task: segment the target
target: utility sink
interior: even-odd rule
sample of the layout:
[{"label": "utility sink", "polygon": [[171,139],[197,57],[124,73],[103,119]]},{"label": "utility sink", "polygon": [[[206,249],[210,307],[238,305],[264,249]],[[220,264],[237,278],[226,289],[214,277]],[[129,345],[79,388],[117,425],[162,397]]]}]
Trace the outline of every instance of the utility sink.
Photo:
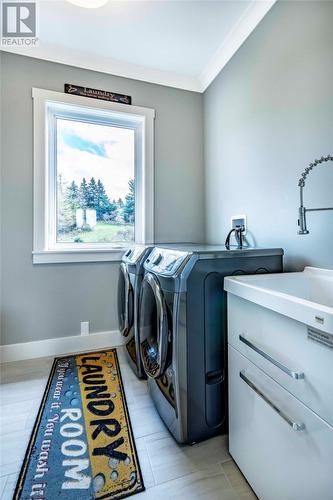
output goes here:
[{"label": "utility sink", "polygon": [[224,287],[226,291],[262,306],[311,326],[326,333],[333,334],[333,270],[329,270],[310,267],[305,267],[304,271],[300,272],[232,277],[225,278]]}]

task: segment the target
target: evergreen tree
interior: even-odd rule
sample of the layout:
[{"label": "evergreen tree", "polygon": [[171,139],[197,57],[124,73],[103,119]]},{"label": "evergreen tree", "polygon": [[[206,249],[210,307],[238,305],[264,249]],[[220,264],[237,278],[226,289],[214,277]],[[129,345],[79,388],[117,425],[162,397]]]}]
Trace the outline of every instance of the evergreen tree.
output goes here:
[{"label": "evergreen tree", "polygon": [[122,199],[123,198],[118,198],[118,200],[113,200],[113,202],[116,208],[116,214],[114,220],[118,223],[122,223],[124,222],[123,213],[124,203]]},{"label": "evergreen tree", "polygon": [[95,206],[97,214],[97,220],[104,220],[108,218],[111,219],[114,208],[111,203],[107,195],[103,184],[99,178],[97,183],[96,192],[96,204]]},{"label": "evergreen tree", "polygon": [[88,192],[88,186],[85,177],[83,177],[83,178],[80,185],[80,191],[79,196],[80,204],[80,208],[84,209],[88,208],[88,203],[89,199]]},{"label": "evergreen tree", "polygon": [[65,196],[66,202],[71,209],[74,210],[80,208],[80,194],[79,189],[75,181],[72,181],[70,185],[67,187]]},{"label": "evergreen tree", "polygon": [[117,219],[117,203],[115,199],[114,198],[110,204],[108,211],[108,216],[109,220],[114,221],[118,220]]},{"label": "evergreen tree", "polygon": [[95,177],[92,177],[89,183],[87,190],[87,208],[94,209],[97,211],[98,201],[98,191],[96,182],[94,178]]},{"label": "evergreen tree", "polygon": [[57,231],[61,232],[65,232],[68,225],[68,222],[65,209],[65,192],[66,188],[61,173],[57,177]]},{"label": "evergreen tree", "polygon": [[58,199],[58,204],[57,225],[59,233],[64,233],[72,230],[75,226],[76,220],[75,215],[74,202],[75,196],[74,192],[72,193],[73,184],[75,184],[74,191],[78,189],[74,182],[71,185],[66,187],[66,183],[60,174],[57,179],[58,187],[57,191]]},{"label": "evergreen tree", "polygon": [[124,208],[123,206],[124,221],[128,223],[134,223],[135,215],[135,185],[134,180],[130,180],[128,184],[129,189],[129,193],[127,195],[126,194]]},{"label": "evergreen tree", "polygon": [[63,209],[65,218],[68,224],[73,228],[76,224],[76,209],[80,208],[80,194],[79,189],[75,182],[76,181],[72,181],[70,185],[66,189],[64,196]]}]

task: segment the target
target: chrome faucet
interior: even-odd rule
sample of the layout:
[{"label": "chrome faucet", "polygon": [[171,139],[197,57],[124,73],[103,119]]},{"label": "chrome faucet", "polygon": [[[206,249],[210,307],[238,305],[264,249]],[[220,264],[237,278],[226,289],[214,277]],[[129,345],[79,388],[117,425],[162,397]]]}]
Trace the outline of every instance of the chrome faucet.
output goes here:
[{"label": "chrome faucet", "polygon": [[309,164],[309,167],[305,168],[304,172],[301,174],[301,178],[299,180],[298,185],[300,189],[300,200],[299,215],[298,224],[299,228],[298,233],[300,235],[309,234],[306,223],[306,212],[322,211],[333,210],[333,207],[317,208],[311,208],[309,209],[304,206],[303,201],[303,189],[305,185],[305,180],[311,170],[316,166],[322,163],[329,161],[333,161],[333,156],[327,155],[326,157],[322,156],[319,160],[315,160],[314,162]]}]

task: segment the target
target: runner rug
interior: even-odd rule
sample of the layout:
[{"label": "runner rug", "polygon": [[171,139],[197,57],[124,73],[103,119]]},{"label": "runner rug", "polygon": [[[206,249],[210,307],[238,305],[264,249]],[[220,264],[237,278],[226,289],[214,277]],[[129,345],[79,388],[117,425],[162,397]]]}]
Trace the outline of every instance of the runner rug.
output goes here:
[{"label": "runner rug", "polygon": [[70,356],[55,359],[31,437],[15,491],[14,499],[26,500],[89,499],[120,499],[145,490],[144,486],[131,426],[116,350]]}]

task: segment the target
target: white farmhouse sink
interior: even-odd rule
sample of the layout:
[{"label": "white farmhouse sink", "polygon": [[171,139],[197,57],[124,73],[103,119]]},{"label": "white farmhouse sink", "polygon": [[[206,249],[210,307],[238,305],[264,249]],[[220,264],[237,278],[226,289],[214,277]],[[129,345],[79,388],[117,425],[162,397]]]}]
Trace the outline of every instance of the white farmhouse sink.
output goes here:
[{"label": "white farmhouse sink", "polygon": [[225,278],[224,287],[226,291],[308,325],[327,333],[333,334],[333,271],[306,266],[303,272],[243,276]]}]

